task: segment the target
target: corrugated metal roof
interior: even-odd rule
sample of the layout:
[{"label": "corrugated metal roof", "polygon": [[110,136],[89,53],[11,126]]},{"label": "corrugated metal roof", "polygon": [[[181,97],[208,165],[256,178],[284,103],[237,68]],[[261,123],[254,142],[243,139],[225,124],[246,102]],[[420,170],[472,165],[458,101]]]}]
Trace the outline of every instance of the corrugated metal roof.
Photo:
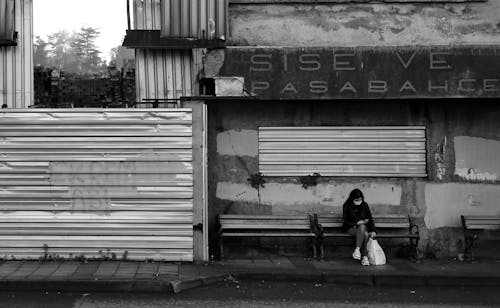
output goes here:
[{"label": "corrugated metal roof", "polygon": [[327,176],[422,177],[426,177],[426,142],[425,127],[264,127],[259,129],[259,171],[268,176],[301,176],[316,173]]},{"label": "corrugated metal roof", "polygon": [[193,192],[192,117],[190,109],[161,110],[74,110],[47,110],[43,112],[36,110],[12,110],[0,113],[0,208],[0,257],[37,258],[47,253],[54,256],[69,257],[83,255],[87,257],[102,257],[102,251],[115,254],[117,258],[142,259],[148,258],[175,261],[191,261],[193,257]]}]

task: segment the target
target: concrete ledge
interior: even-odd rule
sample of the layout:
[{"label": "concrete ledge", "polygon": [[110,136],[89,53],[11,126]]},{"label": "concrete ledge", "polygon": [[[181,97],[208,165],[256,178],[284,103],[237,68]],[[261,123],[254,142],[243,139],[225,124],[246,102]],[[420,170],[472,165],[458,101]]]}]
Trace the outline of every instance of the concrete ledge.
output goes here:
[{"label": "concrete ledge", "polygon": [[174,293],[179,293],[185,290],[186,290],[199,287],[203,285],[203,280],[200,278],[193,278],[191,279],[177,280],[170,282],[170,284]]},{"label": "concrete ledge", "polygon": [[228,276],[229,275],[218,275],[214,276],[210,276],[202,277],[200,278],[205,286],[211,285],[217,283],[224,281]]}]

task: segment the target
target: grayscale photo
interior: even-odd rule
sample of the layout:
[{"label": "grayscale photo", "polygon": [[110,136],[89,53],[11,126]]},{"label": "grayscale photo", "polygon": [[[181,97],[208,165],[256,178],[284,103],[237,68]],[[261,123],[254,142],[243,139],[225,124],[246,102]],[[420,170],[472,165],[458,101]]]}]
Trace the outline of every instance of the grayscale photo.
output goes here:
[{"label": "grayscale photo", "polygon": [[500,307],[500,35],[500,0],[0,0],[0,308],[308,307],[445,308],[458,307]]}]

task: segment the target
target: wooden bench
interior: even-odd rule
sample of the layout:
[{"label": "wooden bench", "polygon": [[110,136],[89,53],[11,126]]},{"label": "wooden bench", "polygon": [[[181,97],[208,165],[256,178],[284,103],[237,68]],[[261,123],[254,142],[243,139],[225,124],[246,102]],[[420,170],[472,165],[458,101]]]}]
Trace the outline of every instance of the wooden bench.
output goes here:
[{"label": "wooden bench", "polygon": [[[419,240],[420,239],[418,226],[412,223],[411,218],[406,215],[386,215],[382,216],[375,216],[373,217],[376,229],[376,239],[396,238],[409,239],[411,252],[411,257],[416,259],[417,255],[417,248]],[[313,219],[316,219],[318,224],[318,242],[320,253],[320,257],[324,259],[324,252],[323,243],[326,238],[351,238],[352,236],[343,230],[343,219],[342,215],[329,215],[318,215]]]},{"label": "wooden bench", "polygon": [[474,259],[473,252],[473,246],[476,240],[478,240],[480,235],[492,239],[500,239],[500,216],[473,216],[475,215],[467,216],[461,215],[461,219],[463,228],[465,245],[464,250],[464,257],[471,261]]},{"label": "wooden bench", "polygon": [[259,215],[255,216],[245,215],[219,215],[219,243],[221,260],[224,258],[224,245],[223,247],[224,238],[233,237],[267,237],[274,238],[279,237],[308,238],[311,240],[311,244],[313,251],[313,258],[317,257],[316,243],[317,235],[314,231],[315,225],[312,220],[312,216],[308,215],[288,216],[279,216]]}]

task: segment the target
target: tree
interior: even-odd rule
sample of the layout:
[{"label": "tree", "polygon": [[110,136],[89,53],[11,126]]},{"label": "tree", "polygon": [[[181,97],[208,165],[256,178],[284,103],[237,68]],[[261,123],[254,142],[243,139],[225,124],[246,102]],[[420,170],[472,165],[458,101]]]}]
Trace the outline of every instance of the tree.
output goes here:
[{"label": "tree", "polygon": [[48,53],[51,60],[50,65],[56,67],[60,69],[65,69],[70,63],[74,61],[72,58],[74,58],[70,49],[70,45],[71,35],[66,31],[59,31],[48,35],[47,44],[49,48]]},{"label": "tree", "polygon": [[100,52],[97,48],[95,41],[99,37],[100,33],[97,28],[87,27],[82,27],[79,32],[75,33],[70,43],[70,45],[76,57],[76,60],[79,66],[79,71],[84,74],[92,74],[99,73],[102,69],[102,60],[100,57]]},{"label": "tree", "polygon": [[121,46],[117,46],[117,47],[111,49],[110,52],[110,63],[114,63],[115,64],[117,69],[121,70],[124,66],[129,65],[134,62],[135,57],[135,53],[133,49],[129,49],[125,47]]},{"label": "tree", "polygon": [[49,63],[49,59],[47,49],[47,42],[39,36],[35,36],[35,41],[33,46],[34,50],[33,49],[34,59],[34,64],[38,66],[42,66],[45,67],[50,65]]}]

